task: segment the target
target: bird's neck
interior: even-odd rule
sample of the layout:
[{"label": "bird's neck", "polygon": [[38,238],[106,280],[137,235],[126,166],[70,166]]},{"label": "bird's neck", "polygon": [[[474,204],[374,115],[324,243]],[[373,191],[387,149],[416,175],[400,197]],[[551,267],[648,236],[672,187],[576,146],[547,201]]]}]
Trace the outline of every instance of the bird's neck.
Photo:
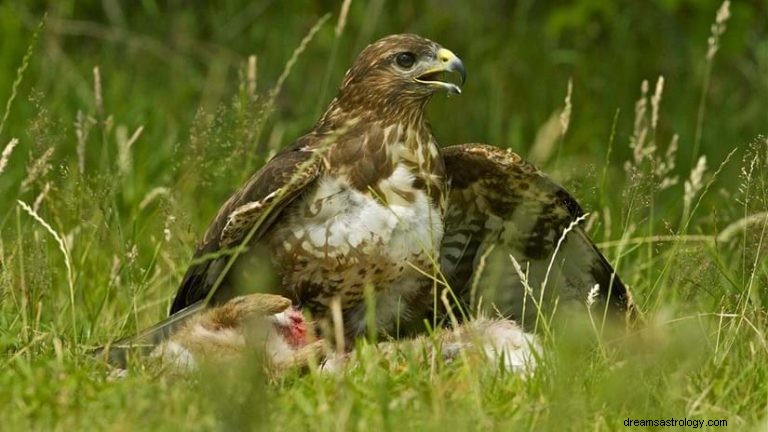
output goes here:
[{"label": "bird's neck", "polygon": [[340,130],[349,119],[365,123],[378,123],[384,128],[393,125],[406,125],[410,128],[420,129],[422,128],[429,129],[424,113],[426,105],[429,101],[430,97],[400,97],[372,94],[347,90],[342,90],[331,102],[316,126],[316,130],[327,132]]}]

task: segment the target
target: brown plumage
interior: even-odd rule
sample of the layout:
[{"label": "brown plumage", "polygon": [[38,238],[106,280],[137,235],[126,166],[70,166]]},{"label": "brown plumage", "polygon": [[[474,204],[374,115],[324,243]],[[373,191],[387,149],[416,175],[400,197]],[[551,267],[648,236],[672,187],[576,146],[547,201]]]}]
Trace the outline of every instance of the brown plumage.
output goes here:
[{"label": "brown plumage", "polygon": [[[575,222],[583,213],[579,205],[567,192],[513,152],[482,144],[467,144],[439,150],[424,115],[424,107],[436,91],[460,92],[458,85],[438,79],[440,72],[457,71],[464,81],[464,67],[453,53],[426,39],[413,35],[392,35],[366,47],[346,74],[338,93],[314,128],[275,156],[223,205],[206,233],[174,299],[168,325],[162,323],[149,331],[157,341],[211,304],[218,305],[246,292],[271,291],[289,298],[322,324],[330,318],[331,304],[339,299],[346,339],[366,333],[366,288],[372,289],[377,330],[387,333],[423,329],[423,320],[441,316],[433,310],[436,298],[442,298],[443,276],[456,293],[461,306],[474,305],[479,296],[529,327],[538,305],[546,309],[557,300],[583,308],[594,291],[600,303],[619,313],[632,308],[628,293],[608,262]],[[247,277],[275,271],[276,283],[248,281]],[[484,263],[496,263],[493,273]]]},{"label": "brown plumage", "polygon": [[[629,313],[632,307],[629,293],[611,266],[578,224],[570,225],[585,214],[579,204],[566,190],[512,151],[483,144],[465,144],[444,148],[442,154],[450,180],[450,189],[445,220],[445,231],[440,252],[443,273],[460,298],[468,304],[477,302],[480,297],[506,316],[514,316],[526,327],[532,327],[537,314],[535,303],[540,303],[546,315],[552,311],[551,306],[556,299],[562,306],[575,305],[582,307],[586,304],[591,290],[598,284],[595,309],[608,304],[610,310]],[[520,270],[515,269],[513,259],[520,265]],[[526,283],[531,291],[526,295]]]},{"label": "brown plumage", "polygon": [[[421,283],[423,272],[434,273],[442,230],[442,215],[445,204],[445,174],[442,159],[424,115],[424,107],[436,91],[460,92],[458,85],[438,80],[437,73],[455,71],[464,76],[463,64],[453,53],[426,39],[413,35],[394,35],[383,38],[364,49],[346,75],[338,93],[312,131],[278,154],[248,181],[244,187],[225,203],[209,228],[182,283],[171,309],[172,314],[209,296],[217,304],[242,292],[266,289],[259,286],[237,286],[240,275],[266,270],[254,267],[248,255],[260,250],[270,257],[280,281],[273,291],[287,296],[321,319],[327,317],[332,298],[340,298],[348,337],[364,333],[363,291],[367,285],[373,288],[380,306],[376,312],[382,330],[391,330],[397,313],[406,318],[421,319],[430,297]],[[243,243],[252,250],[237,255],[236,248]]]}]

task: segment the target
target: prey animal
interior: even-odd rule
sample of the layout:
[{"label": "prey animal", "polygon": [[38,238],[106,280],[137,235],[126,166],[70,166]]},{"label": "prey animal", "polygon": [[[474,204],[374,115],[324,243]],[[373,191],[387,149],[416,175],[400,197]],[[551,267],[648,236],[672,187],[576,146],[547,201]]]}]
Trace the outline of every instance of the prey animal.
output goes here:
[{"label": "prey animal", "polygon": [[[335,349],[323,340],[313,340],[309,329],[311,325],[299,311],[292,307],[289,299],[276,295],[256,293],[234,298],[221,305],[202,310],[177,327],[170,335],[152,347],[149,357],[159,359],[169,372],[182,374],[196,371],[202,365],[221,367],[243,367],[260,360],[268,376],[279,376],[286,372],[316,366],[323,373],[337,373],[358,366],[359,361],[354,352],[349,353]],[[420,360],[432,365],[436,362],[449,363],[458,358],[477,359],[491,368],[502,366],[506,370],[526,376],[535,370],[537,360],[541,355],[541,348],[533,335],[526,333],[511,320],[497,319],[476,319],[469,324],[453,329],[439,329],[431,335],[401,340],[382,341],[376,345],[377,352],[392,365],[398,365],[403,357]],[[127,370],[119,367],[112,376],[123,376]]]}]

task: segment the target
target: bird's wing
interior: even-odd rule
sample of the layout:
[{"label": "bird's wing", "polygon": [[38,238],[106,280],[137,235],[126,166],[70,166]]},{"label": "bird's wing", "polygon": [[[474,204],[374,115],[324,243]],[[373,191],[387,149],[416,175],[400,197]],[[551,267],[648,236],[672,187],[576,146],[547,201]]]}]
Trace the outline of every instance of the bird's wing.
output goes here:
[{"label": "bird's wing", "polygon": [[[596,283],[600,289],[592,294],[598,302],[607,300],[613,308],[623,311],[630,307],[627,290],[608,262],[578,224],[572,225],[559,248],[558,242],[566,229],[584,214],[581,207],[569,193],[519,156],[511,151],[483,144],[465,144],[444,148],[442,152],[450,185],[444,237],[441,248],[441,264],[448,281],[466,303],[472,303],[482,296],[485,303],[493,302],[500,311],[525,321],[536,314],[536,304],[557,299],[559,304],[572,299],[584,305]],[[518,272],[512,258],[521,266]],[[529,291],[522,282],[526,279]]]},{"label": "bird's wing", "polygon": [[[243,187],[225,202],[206,232],[204,239],[196,250],[193,260],[184,277],[171,307],[170,314],[174,314],[189,306],[206,298],[211,290],[224,282],[224,272],[229,270],[228,260],[237,259],[233,255],[241,244],[251,244],[259,239],[272,225],[281,212],[309,186],[315,182],[322,169],[322,158],[316,135],[306,135],[279,153],[249,179]],[[214,295],[213,300],[224,300],[233,293],[222,293],[218,298]]]}]

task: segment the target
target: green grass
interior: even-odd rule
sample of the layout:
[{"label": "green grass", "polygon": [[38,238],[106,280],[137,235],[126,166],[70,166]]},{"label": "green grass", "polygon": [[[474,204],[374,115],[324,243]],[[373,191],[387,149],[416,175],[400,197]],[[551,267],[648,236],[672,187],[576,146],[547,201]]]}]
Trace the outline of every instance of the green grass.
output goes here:
[{"label": "green grass", "polygon": [[[0,424],[3,430],[241,429],[268,426],[277,429],[622,430],[624,419],[728,419],[728,430],[768,429],[768,259],[768,19],[768,10],[762,2],[735,2],[713,59],[707,60],[707,41],[719,2],[670,0],[611,2],[583,0],[551,7],[535,1],[503,2],[353,2],[342,33],[334,32],[341,4],[291,1],[278,3],[224,1],[213,7],[181,2],[6,1],[0,4],[0,98],[10,108],[1,112],[0,150],[13,138],[20,140],[0,177]],[[364,346],[361,365],[343,376],[291,376],[269,383],[253,371],[204,371],[196,378],[171,378],[151,366],[134,368],[126,380],[107,382],[107,368],[89,357],[89,349],[163,318],[195,244],[222,201],[275,150],[310,128],[356,54],[367,43],[385,34],[409,30],[431,38],[456,52],[466,63],[470,78],[460,98],[437,97],[428,108],[436,137],[444,145],[478,141],[513,148],[565,183],[591,214],[590,231],[630,287],[646,323],[619,341],[597,341],[588,326],[560,329],[545,341],[546,354],[537,374],[528,380],[469,364],[425,366],[417,361],[392,364]],[[272,90],[303,37],[327,12],[332,14],[293,65],[279,93]],[[569,129],[564,137],[540,132],[558,125],[570,78],[573,83]],[[652,96],[659,75],[665,78],[655,123]],[[258,56],[256,81],[247,81],[247,58]],[[700,181],[691,174],[700,155],[707,159]],[[642,80],[649,80],[645,112],[640,104]],[[668,156],[667,148],[677,134],[678,152]],[[630,142],[647,149],[636,160]],[[99,92],[94,85],[94,67],[102,78]],[[18,201],[36,210],[37,221]]]}]

